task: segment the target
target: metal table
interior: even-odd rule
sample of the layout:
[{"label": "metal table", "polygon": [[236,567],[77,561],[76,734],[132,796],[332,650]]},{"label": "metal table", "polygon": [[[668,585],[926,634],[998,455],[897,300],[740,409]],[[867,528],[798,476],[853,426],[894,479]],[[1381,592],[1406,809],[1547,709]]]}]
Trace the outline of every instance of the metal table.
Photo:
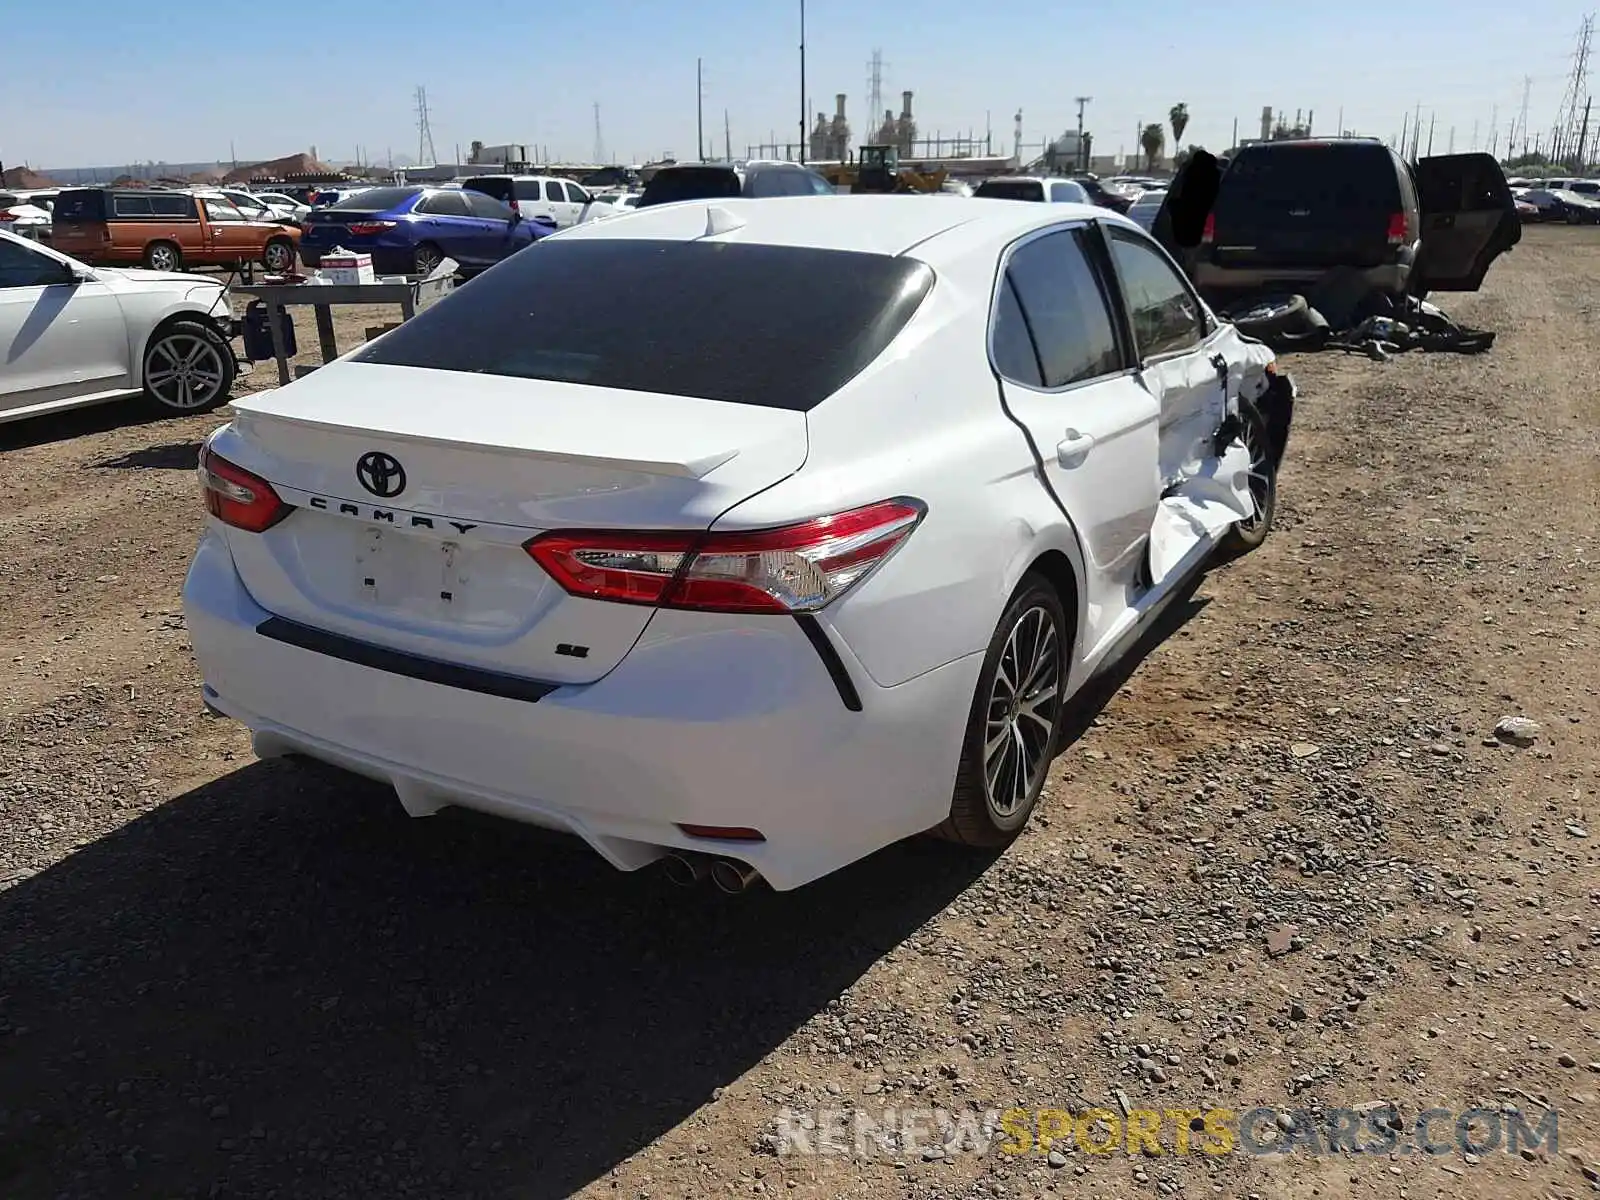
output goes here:
[{"label": "metal table", "polygon": [[[332,306],[395,304],[400,306],[403,320],[407,320],[436,301],[453,288],[453,274],[436,274],[426,278],[412,277],[403,283],[339,284],[292,283],[235,285],[229,291],[266,302],[270,334],[281,387],[292,380],[281,323],[289,306],[310,306],[314,308],[317,333],[324,365],[339,356],[332,316]],[[301,367],[300,375],[316,368]],[[369,339],[377,333],[369,329]]]}]

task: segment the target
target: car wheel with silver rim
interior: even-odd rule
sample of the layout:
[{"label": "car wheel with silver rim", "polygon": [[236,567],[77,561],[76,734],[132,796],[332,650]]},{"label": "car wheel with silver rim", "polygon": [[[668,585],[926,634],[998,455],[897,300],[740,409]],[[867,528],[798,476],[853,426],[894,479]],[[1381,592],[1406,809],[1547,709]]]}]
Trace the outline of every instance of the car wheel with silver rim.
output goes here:
[{"label": "car wheel with silver rim", "polygon": [[1019,835],[1037,803],[1060,741],[1072,633],[1065,609],[1055,588],[1041,574],[1026,574],[997,627],[985,658],[967,726],[950,815],[933,833],[941,837],[974,846],[1002,847]]},{"label": "car wheel with silver rim", "polygon": [[145,351],[143,382],[147,405],[163,415],[191,415],[210,412],[228,401],[237,368],[231,347],[216,328],[203,320],[189,319],[174,321],[156,331]]},{"label": "car wheel with silver rim", "polygon": [[269,272],[279,274],[287,272],[294,265],[295,253],[293,244],[287,239],[278,238],[271,241],[266,245],[263,254],[263,264]]}]

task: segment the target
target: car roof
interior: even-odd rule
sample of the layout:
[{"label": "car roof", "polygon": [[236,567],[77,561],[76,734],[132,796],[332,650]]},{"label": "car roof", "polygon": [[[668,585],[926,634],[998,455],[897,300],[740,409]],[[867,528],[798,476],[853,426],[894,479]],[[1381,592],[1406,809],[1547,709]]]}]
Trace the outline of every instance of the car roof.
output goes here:
[{"label": "car roof", "polygon": [[1081,185],[1081,181],[1063,176],[1037,175],[1004,175],[991,177],[982,181],[982,183],[1001,182],[1038,182],[1042,183],[1059,182],[1066,182]]},{"label": "car roof", "polygon": [[917,256],[937,267],[942,248],[934,240],[962,228],[960,255],[970,254],[975,246],[1005,244],[1035,228],[1081,219],[1113,220],[1137,231],[1138,226],[1102,209],[1080,204],[1028,205],[1006,200],[945,196],[938,199],[919,195],[861,195],[689,200],[640,209],[623,221],[602,221],[574,226],[553,235],[552,239],[611,238],[687,241],[708,237],[709,210],[717,209],[740,225],[716,236],[727,241],[898,255],[917,248]]}]

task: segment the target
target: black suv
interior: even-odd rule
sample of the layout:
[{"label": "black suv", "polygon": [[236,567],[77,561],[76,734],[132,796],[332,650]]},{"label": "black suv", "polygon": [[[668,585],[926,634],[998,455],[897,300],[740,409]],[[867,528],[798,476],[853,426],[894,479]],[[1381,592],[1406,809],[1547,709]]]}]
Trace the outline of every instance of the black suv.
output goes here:
[{"label": "black suv", "polygon": [[[1203,294],[1220,299],[1249,293],[1306,291],[1333,270],[1357,271],[1369,290],[1392,296],[1425,294],[1429,291],[1477,291],[1491,262],[1520,239],[1522,226],[1499,162],[1486,153],[1424,158],[1412,166],[1378,139],[1290,140],[1249,144],[1232,155],[1210,195],[1198,194],[1205,186],[1187,166],[1170,193],[1209,212],[1199,246],[1169,246]],[[1156,230],[1172,228],[1165,211],[1157,219]]]},{"label": "black suv", "polygon": [[785,196],[836,195],[835,188],[823,176],[799,164],[784,162],[753,162],[749,163],[708,163],[678,164],[660,168],[645,186],[636,208],[681,201],[732,198],[765,198]]}]

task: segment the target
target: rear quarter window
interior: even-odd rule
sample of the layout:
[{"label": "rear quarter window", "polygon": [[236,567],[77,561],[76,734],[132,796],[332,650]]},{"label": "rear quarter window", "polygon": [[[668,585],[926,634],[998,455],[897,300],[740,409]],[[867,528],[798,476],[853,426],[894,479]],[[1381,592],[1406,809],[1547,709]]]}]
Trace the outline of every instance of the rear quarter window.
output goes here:
[{"label": "rear quarter window", "polygon": [[1034,180],[1013,180],[1011,181],[991,181],[981,184],[975,193],[977,197],[1039,202],[1044,200],[1043,184]]},{"label": "rear quarter window", "polygon": [[563,241],[558,238],[515,256],[357,353],[351,361],[576,384],[806,411],[836,392],[881,354],[914,314],[933,283],[932,269],[910,257],[770,245],[610,239]]}]

